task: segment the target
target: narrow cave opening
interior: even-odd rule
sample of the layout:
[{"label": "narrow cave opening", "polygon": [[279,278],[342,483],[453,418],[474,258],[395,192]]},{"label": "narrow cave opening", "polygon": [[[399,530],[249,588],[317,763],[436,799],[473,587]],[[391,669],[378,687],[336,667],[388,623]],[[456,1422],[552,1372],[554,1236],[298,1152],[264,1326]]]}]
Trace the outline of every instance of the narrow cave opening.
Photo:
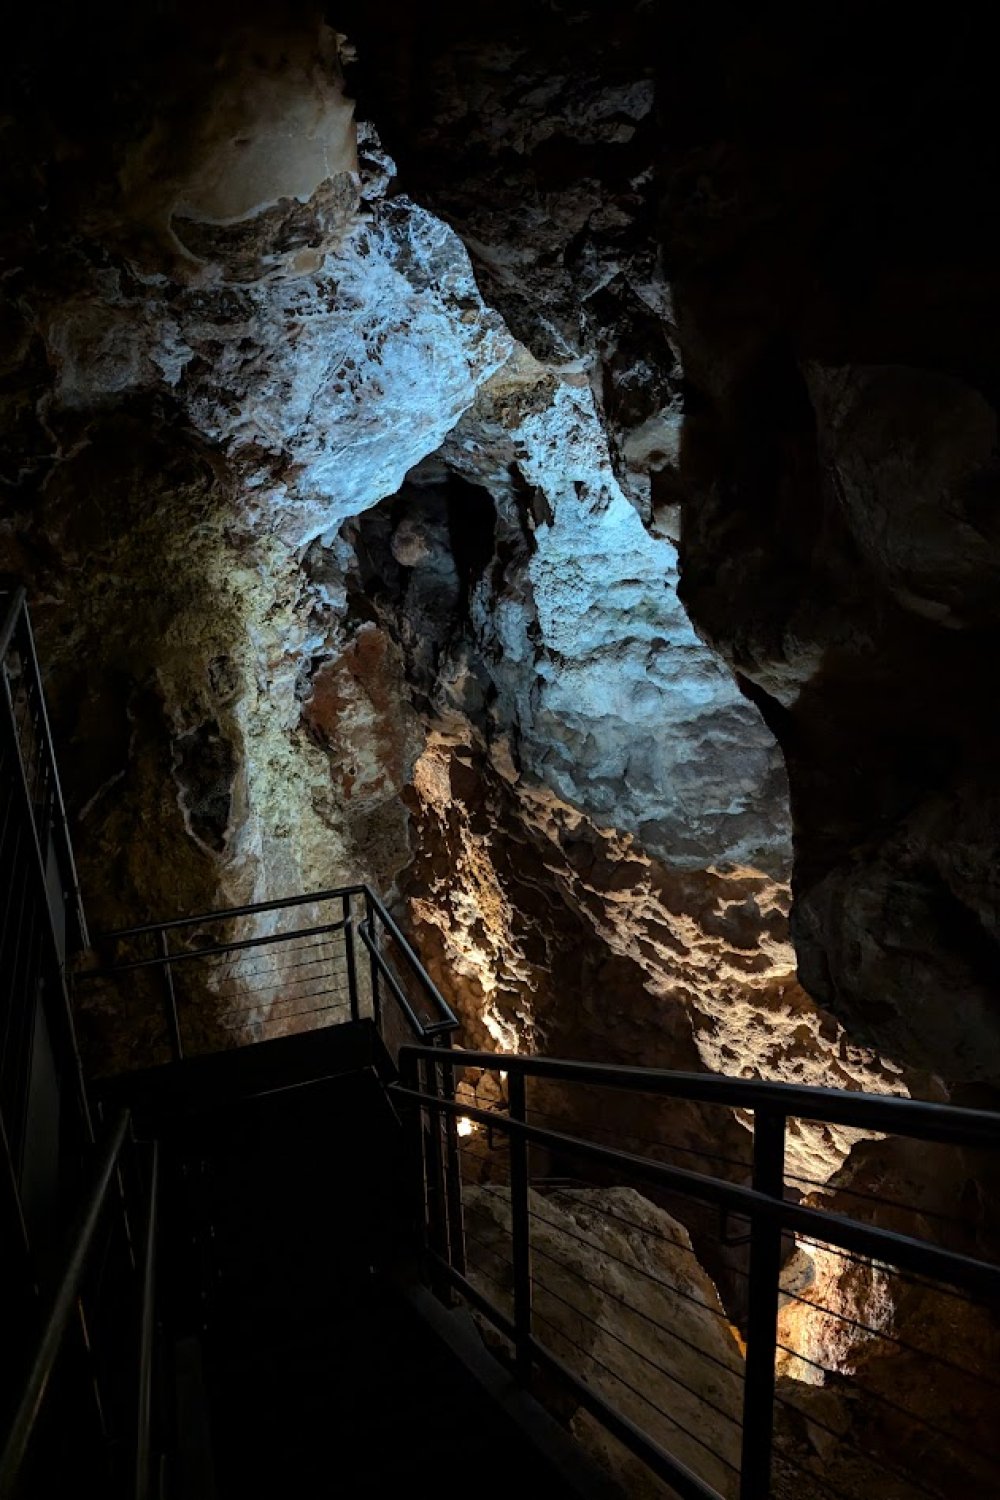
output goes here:
[{"label": "narrow cave opening", "polygon": [[451,550],[459,580],[460,590],[458,608],[462,617],[468,617],[472,593],[494,556],[496,545],[496,508],[486,487],[470,483],[457,475],[451,475],[446,490],[445,501]]}]

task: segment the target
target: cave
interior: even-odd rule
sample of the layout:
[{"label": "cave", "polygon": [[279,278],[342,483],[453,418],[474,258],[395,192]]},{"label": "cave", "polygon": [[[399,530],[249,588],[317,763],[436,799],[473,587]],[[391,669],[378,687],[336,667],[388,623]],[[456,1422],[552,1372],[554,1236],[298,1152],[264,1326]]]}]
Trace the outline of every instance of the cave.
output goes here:
[{"label": "cave", "polygon": [[[0,310],[0,605],[5,610],[2,907],[4,1240],[25,1245],[27,1296],[11,1295],[2,1416],[15,1412],[79,1162],[68,1119],[79,1102],[91,1134],[127,1099],[131,1142],[177,1070],[252,1051],[334,1074],[332,1030],[366,1020],[384,1043],[387,1096],[421,1121],[429,1252],[453,1254],[442,1302],[466,1307],[476,1348],[531,1391],[517,1442],[540,1441],[555,1493],[948,1500],[1000,1491],[995,1402],[1000,1383],[1000,711],[990,683],[1000,635],[1000,320],[993,67],[971,6],[905,22],[849,0],[804,8],[571,0],[423,12],[403,3],[73,5],[49,0],[10,19],[4,77]],[[319,1484],[281,1453],[207,1477],[196,1456],[201,1360],[188,1325],[175,1350],[157,1500]],[[72,1389],[83,1355],[62,1350],[51,1421],[98,1464],[122,1445],[81,1418]],[[458,1395],[452,1427],[470,1474],[507,1431]],[[326,1168],[307,1153],[285,1182],[273,1135],[251,1123],[284,1211]],[[525,1346],[517,1244],[529,1217],[536,1328]],[[350,1495],[424,1482],[404,1460],[383,1478],[340,1472]],[[355,1164],[343,1192],[384,1229],[380,1196]],[[54,1493],[56,1469],[9,1482],[0,1460],[0,1497]],[[439,1042],[449,1018],[453,1065],[413,1057],[413,1040]],[[219,1419],[237,1450],[246,1438],[234,1400]],[[382,1125],[356,1159],[379,1171]],[[780,1116],[780,1152],[768,1168],[767,1133]]]}]

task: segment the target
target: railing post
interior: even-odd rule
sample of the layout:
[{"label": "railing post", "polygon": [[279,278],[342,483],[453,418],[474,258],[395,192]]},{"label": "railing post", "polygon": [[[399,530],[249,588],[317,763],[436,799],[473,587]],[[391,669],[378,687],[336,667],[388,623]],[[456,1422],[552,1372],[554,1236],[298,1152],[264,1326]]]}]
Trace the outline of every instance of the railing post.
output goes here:
[{"label": "railing post", "polygon": [[[461,1172],[456,1115],[450,1110],[445,1117],[447,1216],[450,1263],[455,1270],[464,1275],[466,1270],[465,1240]],[[453,1103],[456,1099],[455,1068],[448,1059],[450,1048],[450,1037],[442,1037],[441,1041],[442,1059],[443,1098]]]},{"label": "railing post", "polygon": [[352,1021],[357,1022],[360,1018],[360,1012],[357,982],[355,940],[352,912],[352,896],[348,893],[342,897],[345,951],[351,1014]]},{"label": "railing post", "polygon": [[[422,1106],[415,1102],[410,1102],[405,1140],[410,1164],[410,1179],[412,1188],[414,1225],[421,1253],[425,1253],[429,1246],[428,1227],[427,1165],[426,1161]],[[415,1093],[420,1091],[420,1065],[418,1059],[401,1049],[399,1064],[401,1086]]]},{"label": "railing post", "polygon": [[165,1014],[174,1062],[183,1060],[183,1048],[179,1024],[173,975],[170,963],[170,954],[166,933],[162,928],[158,930],[158,946],[162,961],[162,970],[164,985]]},{"label": "railing post", "polygon": [[[748,1294],[749,1301],[743,1411],[740,1500],[763,1500],[770,1492],[774,1411],[776,1342],[781,1262],[782,1226],[779,1220],[753,1215],[751,1222]],[[754,1114],[753,1188],[782,1202],[784,1195],[784,1154],[785,1116],[780,1112],[758,1108]]]},{"label": "railing post", "polygon": [[[441,1260],[448,1261],[448,1234],[446,1189],[442,1145],[443,1124],[440,1110],[432,1104],[428,1109],[429,1127],[427,1139],[427,1156],[428,1178],[427,1182],[429,1239],[430,1248]],[[423,1064],[424,1074],[424,1092],[437,1101],[441,1096],[436,1060],[425,1059]],[[450,1300],[450,1283],[439,1279],[435,1289],[442,1300]]]},{"label": "railing post", "polygon": [[[370,966],[373,1022],[379,1034],[382,1035],[382,1019],[379,970],[375,952],[371,951],[369,956]],[[365,890],[367,928],[373,949],[378,949],[378,941],[375,917],[375,909],[370,890]]]},{"label": "railing post", "polygon": [[[512,1131],[510,1135],[510,1181],[512,1228],[512,1256],[514,1319],[516,1334],[516,1367],[521,1380],[526,1382],[531,1370],[532,1310],[531,1255],[530,1244],[528,1142],[520,1132]],[[526,1120],[526,1097],[525,1074],[513,1069],[508,1075],[508,1107],[510,1120],[524,1124]]]},{"label": "railing post", "polygon": [[[94,1134],[84,1073],[76,1038],[75,1025],[67,983],[66,968],[48,890],[46,852],[41,845],[20,740],[6,656],[19,626],[23,626],[31,643],[23,589],[17,589],[7,618],[0,629],[0,742],[0,754],[10,756],[11,796],[18,800],[15,785],[22,792],[21,819],[28,845],[24,860],[35,868],[35,878],[22,882],[21,901],[22,914],[29,902],[43,913],[44,935],[41,939],[43,950],[47,951],[52,976],[57,986],[56,995],[57,1013],[54,1007],[49,1015],[61,1034],[59,1043],[68,1057],[73,1073],[79,1111],[87,1141],[93,1142]],[[19,850],[21,835],[17,834]]]},{"label": "railing post", "polygon": [[135,1472],[135,1500],[149,1500],[152,1486],[152,1412],[153,1362],[155,1335],[157,1219],[159,1182],[159,1142],[154,1140],[151,1146],[147,1214],[142,1266],[143,1271],[141,1296]]}]

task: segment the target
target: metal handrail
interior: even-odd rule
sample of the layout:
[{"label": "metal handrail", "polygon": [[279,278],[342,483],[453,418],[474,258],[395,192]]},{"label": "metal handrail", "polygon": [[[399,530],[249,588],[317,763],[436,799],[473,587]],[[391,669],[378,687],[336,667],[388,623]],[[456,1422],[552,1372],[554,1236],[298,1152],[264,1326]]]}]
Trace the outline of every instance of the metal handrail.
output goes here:
[{"label": "metal handrail", "polygon": [[441,1000],[441,1005],[448,1012],[447,1019],[428,1025],[413,1008],[406,994],[376,943],[367,922],[363,920],[358,927],[358,932],[364,945],[371,955],[380,972],[389,985],[394,997],[418,1036],[431,1037],[452,1032],[460,1024],[445,1002]]},{"label": "metal handrail", "polygon": [[[433,1036],[453,1032],[461,1027],[458,1017],[427,972],[423,964],[397,924],[374,891],[366,885],[364,889],[369,911],[377,915],[382,925],[399,948],[411,971],[441,1014],[442,1019],[429,1025],[418,1021],[418,1034]],[[375,941],[370,918],[358,925],[363,939],[365,931]]]},{"label": "metal handrail", "polygon": [[[46,772],[51,781],[53,828],[59,847],[59,865],[67,898],[72,910],[80,946],[85,949],[90,940],[69,829],[64,798],[52,741],[51,728],[31,624],[26,592],[22,585],[7,591],[7,609],[0,628],[0,663],[5,663],[19,630],[23,631],[23,652],[38,693],[38,708],[45,750]],[[36,833],[41,842],[42,832],[36,828]],[[0,598],[6,597],[0,590]]]},{"label": "metal handrail", "polygon": [[213,910],[177,918],[137,925],[110,931],[101,935],[101,941],[113,941],[163,931],[290,908],[296,906],[323,902],[354,895],[369,894],[369,888],[362,884],[352,884],[259,903],[251,903],[240,906]]},{"label": "metal handrail", "polygon": [[[583,1062],[573,1060],[452,1048],[449,1061],[453,1066],[491,1069],[581,1084],[656,1094],[742,1109],[769,1109],[790,1118],[804,1118],[938,1142],[985,1146],[1000,1146],[1000,1113],[894,1095],[881,1095],[767,1081],[739,1079],[723,1075]],[[405,1050],[411,1057],[439,1061],[435,1050],[410,1045]]]},{"label": "metal handrail", "polygon": [[[774,1437],[775,1365],[783,1235],[793,1234],[989,1300],[1000,1299],[1000,1265],[832,1211],[805,1207],[785,1199],[785,1134],[788,1119],[830,1120],[906,1137],[982,1147],[1000,1145],[1000,1114],[910,1099],[566,1060],[414,1045],[399,1049],[401,1082],[389,1086],[395,1100],[414,1109],[415,1151],[427,1184],[423,1204],[428,1262],[438,1279],[467,1299],[512,1342],[519,1371],[526,1377],[533,1363],[561,1376],[583,1406],[676,1492],[692,1500],[719,1500],[718,1492],[636,1427],[541,1342],[533,1329],[528,1144],[589,1162],[618,1181],[635,1181],[706,1203],[749,1220],[748,1316],[741,1430],[740,1500],[757,1500],[769,1493]],[[529,1076],[719,1104],[753,1112],[753,1172],[751,1185],[695,1171],[528,1122],[524,1085]],[[468,1279],[465,1272],[460,1173],[443,1174],[439,1157],[444,1143],[451,1154],[459,1116],[505,1135],[508,1141],[513,1319]],[[454,1071],[464,1067],[500,1070],[508,1077],[508,1114],[485,1109],[455,1097]]]},{"label": "metal handrail", "polygon": [[21,614],[26,605],[26,590],[22,585],[6,593],[8,601],[6,613],[0,626],[0,661],[5,658],[20,620]]},{"label": "metal handrail", "polygon": [[[11,778],[7,834],[14,830],[16,868],[6,868],[7,878],[22,886],[19,923],[33,923],[33,941],[16,953],[21,963],[17,1023],[23,1037],[32,1035],[39,1006],[44,1006],[54,1043],[68,1064],[67,1081],[74,1093],[85,1139],[92,1143],[94,1135],[68,991],[65,957],[64,913],[82,948],[89,940],[24,587],[6,586],[0,593],[0,737],[3,747],[4,773]],[[3,1152],[26,1120],[26,1082],[33,1064],[24,1056],[15,1076],[15,1096]],[[51,887],[50,853],[54,853],[62,896],[62,907]]]},{"label": "metal handrail", "polygon": [[135,1467],[135,1500],[149,1500],[151,1492],[151,1454],[153,1363],[155,1339],[155,1296],[159,1182],[159,1142],[154,1140],[151,1147],[150,1174],[144,1251],[139,1353]]},{"label": "metal handrail", "polygon": [[[576,1155],[598,1165],[620,1169],[655,1185],[707,1202],[742,1217],[763,1219],[780,1224],[782,1229],[800,1233],[940,1281],[971,1288],[988,1296],[1000,1296],[1000,1265],[984,1261],[851,1218],[787,1202],[738,1183],[642,1157],[629,1152],[512,1119],[508,1116],[394,1083],[390,1087],[396,1097],[475,1121],[515,1138]],[[449,1065],[462,1067],[462,1053],[453,1051],[448,1056]],[[438,1061],[441,1055],[431,1049],[405,1048],[405,1053],[428,1052]],[[492,1064],[507,1070],[508,1058]],[[742,1107],[753,1108],[752,1101]]]},{"label": "metal handrail", "polygon": [[[517,1235],[515,1226],[514,1183],[511,1179],[513,1256],[516,1262],[514,1277],[514,1316],[512,1320],[458,1269],[449,1256],[433,1245],[427,1247],[428,1258],[449,1284],[482,1313],[514,1346],[521,1379],[527,1379],[532,1362],[539,1364],[561,1379],[585,1409],[637,1456],[684,1500],[722,1500],[717,1492],[616,1409],[533,1336],[531,1324],[531,1282],[528,1262],[527,1213],[520,1213],[521,1234]],[[567,1142],[571,1139],[523,1125],[501,1116],[399,1084],[391,1086],[393,1096],[454,1118],[456,1114],[500,1126],[514,1139],[549,1144]],[[435,1049],[401,1048],[401,1062],[416,1063],[414,1054],[430,1052],[434,1061],[440,1061],[442,1054]],[[525,1173],[520,1187],[526,1210],[528,1181]],[[446,1235],[437,1235],[438,1244],[447,1244]],[[447,1053],[449,1065],[460,1054]],[[608,1152],[623,1158],[625,1153]]]},{"label": "metal handrail", "polygon": [[94,1243],[95,1236],[115,1175],[123,1145],[128,1135],[129,1113],[123,1109],[107,1133],[95,1165],[90,1189],[70,1234],[68,1253],[58,1282],[49,1302],[31,1366],[0,1457],[0,1500],[9,1500],[14,1495],[20,1469],[28,1449],[80,1289]]},{"label": "metal handrail", "polygon": [[[418,1042],[442,1042],[461,1026],[458,1017],[428,973],[409,941],[376,893],[367,883],[355,883],[261,903],[252,903],[113,930],[100,936],[98,944],[113,943],[154,935],[163,941],[168,932],[336,900],[344,901],[346,909],[352,897],[364,897],[368,916],[355,924],[349,915],[336,923],[259,936],[186,951],[160,951],[153,956],[81,971],[76,976],[77,983],[87,983],[143,969],[168,968],[183,961],[201,959],[227,952],[347,929],[356,931],[370,956],[376,1023],[379,1019],[378,987],[380,978],[385,982]],[[437,1015],[437,1020],[426,1021],[419,1015],[379,945],[376,923],[388,934]],[[179,1057],[182,1050],[175,1044],[174,1053]]]},{"label": "metal handrail", "polygon": [[417,1037],[423,1037],[428,1034],[424,1023],[412,1006],[405,992],[380,951],[371,933],[368,923],[363,920],[358,927],[358,934],[369,953],[376,970],[386,980],[395,999]]},{"label": "metal handrail", "polygon": [[[103,979],[145,968],[198,960],[246,949],[278,944],[298,939],[343,931],[347,924],[343,919],[338,921],[285,932],[266,934],[202,948],[174,951],[103,968],[81,970],[76,977],[81,982]],[[165,931],[164,927],[156,926],[142,930],[149,933]]]}]

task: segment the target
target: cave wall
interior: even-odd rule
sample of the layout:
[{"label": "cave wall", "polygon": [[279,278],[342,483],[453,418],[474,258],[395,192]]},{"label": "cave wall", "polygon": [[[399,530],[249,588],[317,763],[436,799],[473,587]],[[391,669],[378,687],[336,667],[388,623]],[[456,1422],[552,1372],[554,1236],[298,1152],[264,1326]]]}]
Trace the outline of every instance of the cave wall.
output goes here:
[{"label": "cave wall", "polygon": [[[109,89],[107,112],[76,117],[81,81],[65,74],[73,28],[18,98],[24,134],[9,170],[47,194],[44,216],[24,202],[7,283],[7,311],[18,332],[7,383],[7,419],[22,445],[11,454],[4,518],[5,564],[30,582],[60,738],[82,754],[68,757],[68,786],[97,924],[231,899],[277,895],[359,873],[387,885],[409,856],[400,797],[424,734],[403,686],[407,639],[376,641],[347,593],[353,555],[341,523],[401,490],[420,491],[422,461],[487,489],[506,530],[477,540],[483,564],[461,603],[473,627],[452,689],[481,695],[486,738],[506,741],[520,775],[634,834],[671,865],[701,870],[715,859],[782,869],[788,846],[781,759],[763,722],[678,607],[675,539],[647,529],[649,454],[622,466],[618,431],[606,422],[594,343],[529,351],[483,297],[463,243],[443,220],[402,192],[370,122],[354,123],[344,77],[352,49],[306,9],[279,20],[222,11],[196,23],[182,10],[138,30],[108,25],[94,71]],[[596,103],[598,136],[617,148],[649,117],[650,89],[640,80]],[[592,218],[603,185],[594,179],[580,212]],[[588,140],[583,102],[569,121]],[[645,296],[664,293],[645,264]]]},{"label": "cave wall", "polygon": [[[20,16],[4,114],[0,561],[31,593],[88,905],[97,928],[367,877],[391,895],[475,1043],[880,1090],[987,1099],[997,1071],[996,698],[996,242],[988,211],[995,154],[981,57],[959,7],[946,42],[916,20],[884,39],[863,6],[820,6],[795,23],[735,7],[531,5],[457,15],[382,4],[264,11],[179,5],[146,17],[111,7]],[[911,1157],[840,1133],[799,1128],[788,1157],[801,1185],[851,1206],[859,1184],[965,1214],[973,1251],[995,1241],[992,1187],[981,1164]],[[914,1325],[937,1316],[921,1304],[888,1308],[880,1285],[850,1286],[817,1259],[789,1264],[789,1282]],[[655,1120],[682,1153],[714,1139],[746,1176],[748,1133],[686,1106]],[[793,1346],[858,1363],[887,1390],[901,1368],[786,1310]],[[655,1122],[638,1110],[622,1121],[623,1144],[648,1138]],[[732,1309],[725,1257],[708,1266]],[[820,1391],[815,1409],[836,1423],[850,1420]],[[686,1226],[708,1264],[706,1225]]]},{"label": "cave wall", "polygon": [[[943,34],[932,24],[897,27],[859,7],[822,7],[796,24],[752,24],[732,6],[688,16],[663,70],[662,242],[694,396],[680,463],[687,487],[681,545],[681,594],[699,630],[723,652],[760,702],[786,753],[795,829],[794,933],[803,983],[860,1038],[877,1036],[896,1057],[938,1068],[956,1082],[995,1084],[997,1074],[996,699],[986,690],[996,635],[997,505],[996,229],[987,206],[998,146],[986,104],[991,92],[971,10],[959,5]],[[724,40],[718,66],[705,66],[708,30]]]},{"label": "cave wall", "polygon": [[997,164],[991,78],[973,7],[958,5],[945,28],[859,5],[815,5],[797,16],[722,3],[698,6],[507,8],[502,32],[485,16],[369,35],[379,120],[418,194],[463,235],[490,300],[538,357],[582,361],[605,418],[613,464],[650,530],[679,536],[680,596],[698,633],[725,657],[781,742],[790,779],[795,853],[793,929],[803,985],[857,1037],[918,1068],[938,1069],[962,1089],[994,1084],[997,1072],[996,695],[988,690],[997,629],[997,234],[991,199]]},{"label": "cave wall", "polygon": [[[974,186],[986,149],[966,31],[943,60],[916,28],[896,56],[854,8],[821,8],[810,29],[748,20],[724,5],[699,12],[512,6],[502,19],[426,17],[392,4],[330,12],[361,50],[299,8],[278,19],[220,9],[127,23],[110,7],[87,76],[71,65],[83,21],[63,18],[41,67],[30,18],[7,131],[4,423],[10,437],[4,511],[4,564],[30,581],[62,740],[86,873],[99,921],[275,893],[357,872],[388,886],[421,851],[401,794],[439,721],[510,761],[525,827],[546,807],[568,807],[670,873],[694,933],[717,932],[732,880],[751,915],[726,954],[753,953],[791,1035],[804,1006],[801,1052],[750,1047],[753,1029],[710,964],[689,1008],[703,1061],[783,1070],[815,1055],[836,1078],[844,1026],[859,1078],[990,1080],[994,1067],[993,698],[980,690],[989,670],[995,567],[987,246]],[[470,524],[448,523],[461,629],[429,665],[420,609],[407,631],[360,604],[352,519],[395,494],[413,513],[393,544],[410,574],[425,543],[418,500],[444,476],[464,484]],[[791,778],[799,987],[781,943],[788,833],[784,772],[771,735],[779,737]],[[615,875],[590,903],[600,941],[627,949],[612,897]],[[916,228],[926,173],[938,196],[932,234]],[[666,943],[645,971],[676,993]],[[402,193],[372,120],[400,160]],[[674,44],[652,48],[654,19]]]},{"label": "cave wall", "polygon": [[[5,159],[15,208],[3,305],[12,333],[3,397],[8,443],[3,515],[3,565],[28,583],[81,857],[84,888],[96,927],[313,888],[362,875],[385,887],[408,854],[406,817],[397,799],[421,742],[392,643],[342,635],[346,605],[335,534],[343,518],[395,491],[410,466],[440,442],[511,344],[499,319],[484,308],[460,242],[441,222],[402,196],[385,198],[393,170],[368,126],[356,126],[343,81],[341,42],[306,6],[278,18],[211,10],[202,19],[178,12],[120,32],[113,8],[97,15],[92,86],[107,89],[108,110],[73,115],[84,81],[65,76],[73,26],[51,60],[30,50],[19,106],[21,135]],[[333,546],[308,549],[321,533]]]}]

